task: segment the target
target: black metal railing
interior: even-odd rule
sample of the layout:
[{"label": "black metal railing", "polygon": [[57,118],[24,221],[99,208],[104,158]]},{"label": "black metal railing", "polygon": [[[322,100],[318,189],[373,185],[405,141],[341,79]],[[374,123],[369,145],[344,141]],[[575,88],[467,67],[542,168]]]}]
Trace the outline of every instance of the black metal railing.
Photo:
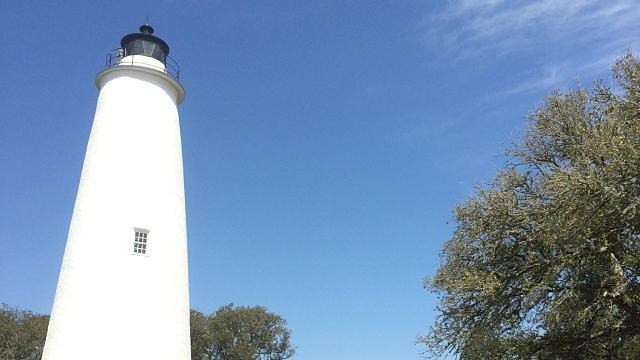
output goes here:
[{"label": "black metal railing", "polygon": [[155,69],[164,73],[176,80],[179,81],[180,73],[179,65],[174,59],[167,55],[164,67],[157,66],[141,61],[136,61],[136,57],[145,55],[136,54],[129,59],[123,61],[124,58],[133,54],[127,54],[126,50],[121,48],[116,48],[107,53],[106,57],[105,68],[109,68],[120,65],[141,65]]}]

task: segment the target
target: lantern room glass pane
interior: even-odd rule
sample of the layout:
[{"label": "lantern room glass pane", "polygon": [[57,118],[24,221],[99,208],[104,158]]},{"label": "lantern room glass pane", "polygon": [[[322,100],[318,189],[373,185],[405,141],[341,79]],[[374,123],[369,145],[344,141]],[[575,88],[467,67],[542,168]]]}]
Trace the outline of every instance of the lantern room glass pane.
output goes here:
[{"label": "lantern room glass pane", "polygon": [[133,39],[125,44],[126,55],[142,55],[151,57],[156,59],[164,63],[166,62],[166,56],[159,45],[153,42],[142,39]]}]

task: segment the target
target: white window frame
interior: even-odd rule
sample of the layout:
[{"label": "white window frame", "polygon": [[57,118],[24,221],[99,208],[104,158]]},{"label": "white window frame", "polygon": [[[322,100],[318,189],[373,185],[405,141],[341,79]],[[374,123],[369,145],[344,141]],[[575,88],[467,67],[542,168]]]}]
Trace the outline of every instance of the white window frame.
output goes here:
[{"label": "white window frame", "polygon": [[138,228],[134,228],[134,235],[133,250],[132,254],[140,256],[149,256],[150,252],[149,251],[149,239],[150,239],[149,235],[150,231],[148,229]]}]

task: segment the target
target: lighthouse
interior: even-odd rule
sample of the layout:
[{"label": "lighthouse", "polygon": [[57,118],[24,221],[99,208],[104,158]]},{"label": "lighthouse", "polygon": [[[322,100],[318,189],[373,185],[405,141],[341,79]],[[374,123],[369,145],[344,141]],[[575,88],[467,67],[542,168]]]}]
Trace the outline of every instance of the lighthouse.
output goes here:
[{"label": "lighthouse", "polygon": [[179,68],[170,57],[167,43],[155,35],[152,27],[147,24],[140,27],[140,32],[124,35],[120,47],[107,54],[106,68],[97,75],[96,84],[99,94],[62,262],[42,360],[190,360],[190,348],[187,239],[182,155],[178,105],[183,101],[185,93],[179,79]]}]

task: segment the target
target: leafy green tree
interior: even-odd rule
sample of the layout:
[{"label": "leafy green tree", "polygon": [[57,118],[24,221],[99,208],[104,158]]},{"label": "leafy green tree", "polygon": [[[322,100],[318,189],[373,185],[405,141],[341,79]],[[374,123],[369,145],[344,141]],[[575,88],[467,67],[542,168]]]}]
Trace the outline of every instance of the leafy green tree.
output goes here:
[{"label": "leafy green tree", "polygon": [[209,329],[209,317],[198,310],[191,309],[190,320],[191,356],[192,360],[199,360],[208,359],[208,350],[211,346],[212,340]]},{"label": "leafy green tree", "polygon": [[492,182],[477,189],[476,194],[456,208],[455,215],[457,228],[442,250],[442,262],[435,276],[426,280],[424,285],[439,295],[438,318],[428,334],[419,340],[427,346],[427,355],[436,356],[454,352],[460,359],[640,359],[640,62],[630,54],[617,61],[613,68],[613,76],[618,85],[612,88],[599,83],[589,90],[581,88],[567,93],[554,93],[529,119],[530,123],[522,139],[508,153],[508,161]]},{"label": "leafy green tree", "polygon": [[269,312],[263,307],[234,307],[232,303],[220,308],[214,313],[207,316],[196,310],[191,311],[192,360],[283,360],[292,357],[295,351],[290,341],[290,332],[286,327],[286,321],[278,315]]},{"label": "leafy green tree", "polygon": [[13,360],[39,360],[41,357],[48,326],[49,316],[31,313],[32,312],[10,307],[3,303],[0,307],[0,359]]}]

